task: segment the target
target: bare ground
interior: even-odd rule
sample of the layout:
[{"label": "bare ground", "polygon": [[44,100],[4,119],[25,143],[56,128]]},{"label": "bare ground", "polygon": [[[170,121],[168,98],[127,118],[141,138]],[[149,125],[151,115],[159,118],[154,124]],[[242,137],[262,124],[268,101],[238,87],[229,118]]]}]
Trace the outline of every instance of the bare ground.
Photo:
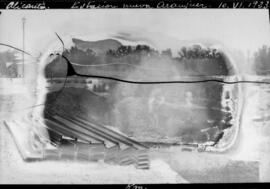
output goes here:
[{"label": "bare ground", "polygon": [[[270,151],[269,146],[270,142],[269,137],[269,129],[270,122],[267,118],[269,110],[269,101],[259,103],[260,99],[269,99],[269,94],[265,89],[255,86],[248,90],[250,98],[246,112],[245,127],[247,131],[245,140],[248,148],[243,148],[241,152],[233,156],[229,155],[215,154],[192,152],[183,152],[180,148],[158,149],[150,151],[151,163],[151,170],[138,170],[131,166],[126,167],[106,164],[102,162],[57,161],[25,162],[23,161],[11,136],[7,129],[1,123],[0,128],[0,183],[88,183],[92,184],[133,183],[173,183],[194,182],[255,182],[260,181],[265,182],[270,181],[270,164],[269,157]],[[27,97],[18,96],[12,101],[9,96],[8,105],[1,104],[1,120],[6,119],[12,119],[15,114],[10,114],[6,111],[10,104],[16,104],[17,106],[24,107],[31,103],[27,101]],[[252,131],[256,131],[259,141],[253,141],[253,146],[248,142],[247,137]],[[258,122],[254,121],[256,117],[261,116],[263,111],[265,118]],[[252,154],[259,154],[259,158],[247,157]],[[16,116],[24,114],[17,113]],[[262,92],[258,95],[258,90]]]}]

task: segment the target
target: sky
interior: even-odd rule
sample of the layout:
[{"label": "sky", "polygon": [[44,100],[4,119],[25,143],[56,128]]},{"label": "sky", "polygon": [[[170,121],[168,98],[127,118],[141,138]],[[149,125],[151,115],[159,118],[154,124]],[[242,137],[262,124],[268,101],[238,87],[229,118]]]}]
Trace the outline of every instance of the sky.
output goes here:
[{"label": "sky", "polygon": [[[270,45],[270,26],[268,10],[266,9],[168,9],[87,9],[82,10],[45,10],[41,11],[33,10],[1,10],[0,23],[0,42],[9,44],[17,47],[22,48],[22,17],[26,17],[25,34],[25,50],[36,55],[43,51],[52,43],[57,40],[55,33],[56,32],[62,37],[75,37],[82,38],[86,40],[95,40],[110,36],[125,36],[131,40],[149,41],[158,47],[163,48],[170,47],[177,48],[181,42],[189,40],[197,41],[201,40],[208,41],[217,41],[222,43],[227,47],[231,49],[241,50],[245,53],[248,51],[255,51],[264,44]],[[6,48],[0,47],[0,50],[6,50]]]}]

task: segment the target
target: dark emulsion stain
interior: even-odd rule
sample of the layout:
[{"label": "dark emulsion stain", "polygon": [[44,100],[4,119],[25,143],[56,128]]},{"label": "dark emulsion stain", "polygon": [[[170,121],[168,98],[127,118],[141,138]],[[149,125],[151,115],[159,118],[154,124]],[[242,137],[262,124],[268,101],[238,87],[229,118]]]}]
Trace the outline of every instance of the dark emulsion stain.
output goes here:
[{"label": "dark emulsion stain", "polygon": [[[180,84],[150,85],[130,84],[107,80],[98,80],[98,84],[92,85],[91,89],[87,88],[86,79],[74,76],[72,81],[80,83],[80,88],[73,87],[65,88],[60,91],[47,93],[45,112],[55,112],[59,114],[64,113],[70,115],[79,114],[94,119],[102,124],[114,126],[129,136],[142,140],[151,141],[165,141],[169,139],[177,138],[186,143],[202,143],[208,141],[216,142],[221,138],[223,134],[222,130],[231,126],[229,122],[232,116],[229,110],[225,112],[221,104],[223,88],[223,84],[212,82],[192,84]],[[144,81],[151,80],[151,81],[160,80],[171,81],[176,76],[202,76],[221,75],[226,76],[231,75],[227,64],[222,55],[213,58],[182,58],[181,60],[174,58],[169,54],[164,54],[158,55],[156,51],[151,50],[147,47],[123,48],[117,43],[116,49],[120,52],[111,50],[103,53],[101,47],[107,40],[103,40],[102,45],[98,42],[92,43],[88,43],[84,41],[84,50],[73,47],[68,52],[64,52],[70,61],[86,65],[93,65],[118,62],[122,61],[136,66],[134,67],[119,65],[100,67],[74,66],[75,70],[80,73],[87,74],[94,74],[108,76],[112,76],[123,79]],[[67,67],[62,58],[58,57],[46,66],[45,70],[45,74],[48,79],[64,78],[66,75]],[[89,44],[94,50],[86,48]],[[98,55],[93,52],[98,48]],[[110,44],[112,49],[114,44]]]}]

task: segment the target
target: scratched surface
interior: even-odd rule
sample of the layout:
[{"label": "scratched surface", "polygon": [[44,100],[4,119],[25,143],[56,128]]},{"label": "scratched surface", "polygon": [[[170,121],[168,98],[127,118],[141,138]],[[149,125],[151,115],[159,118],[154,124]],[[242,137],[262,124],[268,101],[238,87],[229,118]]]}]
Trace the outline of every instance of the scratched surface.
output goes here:
[{"label": "scratched surface", "polygon": [[[120,183],[172,183],[195,182],[263,182],[270,181],[269,149],[270,137],[270,100],[269,85],[239,84],[244,86],[245,105],[241,121],[240,139],[236,144],[237,148],[232,151],[223,154],[199,152],[190,148],[169,147],[163,148],[153,148],[150,152],[150,170],[138,170],[130,166],[124,166],[110,165],[103,161],[93,162],[77,161],[66,159],[35,162],[24,162],[20,156],[18,150],[10,133],[2,123],[3,120],[21,120],[36,108],[25,108],[36,104],[36,87],[41,88],[46,86],[37,84],[38,74],[43,74],[43,70],[46,61],[40,61],[39,65],[34,61],[31,66],[29,61],[25,76],[33,78],[17,79],[0,78],[0,183]],[[226,11],[207,11],[202,14],[198,12],[192,16],[178,10],[168,10],[170,14],[164,10],[160,11],[153,11],[149,9],[139,13],[135,10],[112,12],[108,18],[108,11],[90,11],[85,15],[81,15],[74,11],[62,13],[55,11],[45,14],[41,11],[24,13],[27,20],[27,49],[37,55],[42,52],[38,57],[42,59],[49,53],[61,51],[63,47],[55,35],[55,31],[68,35],[74,31],[74,36],[85,34],[93,40],[108,38],[108,31],[129,42],[150,38],[161,49],[171,48],[178,53],[179,45],[184,46],[188,44],[185,40],[190,38],[209,44],[216,44],[216,40],[200,40],[204,37],[221,40],[234,54],[245,53],[248,48],[255,50],[269,39],[269,28],[265,27],[269,20],[266,11],[256,15],[256,11],[249,14],[234,11],[230,14]],[[17,47],[21,46],[21,35],[16,41],[15,36],[19,36],[22,16],[20,12],[2,11],[1,17],[6,18],[1,25],[1,42],[11,38]],[[251,68],[250,63],[239,55],[236,59],[236,65],[247,74]],[[175,8],[188,5],[184,4],[174,4],[161,2],[155,7],[162,8]],[[24,4],[20,5],[13,3],[8,5],[11,9],[19,6],[44,8],[44,3],[38,4]],[[166,114],[166,109],[160,110],[155,106],[150,106],[156,102],[154,93],[149,109],[155,110],[159,114]],[[73,4],[74,8],[89,8],[90,4]],[[62,82],[58,83],[49,89],[54,92],[60,89]],[[155,90],[158,96],[166,95],[166,86],[162,91]],[[224,8],[233,5],[220,2],[217,6]],[[178,103],[165,101],[162,106],[169,104],[173,106]],[[88,103],[81,101],[80,106],[87,109]],[[157,75],[159,78],[164,68],[170,67],[166,64]],[[42,66],[42,73],[37,73],[37,66]],[[101,75],[112,71],[110,70],[102,69]],[[69,38],[65,44],[68,49],[71,43]],[[189,4],[189,6],[206,6],[203,4]],[[6,30],[12,21],[14,28]],[[241,9],[242,3],[232,4]],[[85,88],[92,90],[90,85],[84,83]],[[100,111],[105,121],[107,116],[104,112]],[[170,72],[166,72],[169,77],[176,76]],[[249,7],[256,7],[259,5],[250,3]],[[250,24],[255,17],[256,26]],[[86,68],[81,68],[81,73],[87,72]],[[52,75],[47,75],[47,79],[53,80]],[[98,109],[100,104],[98,103],[92,106]],[[104,98],[107,94],[103,92],[100,96]],[[269,1],[261,6],[268,7]],[[137,112],[144,113],[145,107]],[[191,104],[189,100],[185,100],[186,104]],[[197,113],[191,119],[196,120]],[[133,91],[132,87],[125,92]],[[151,70],[156,65],[150,65]],[[144,76],[147,76],[148,72],[144,72]],[[206,65],[200,68],[207,69]],[[96,69],[91,69],[95,74]],[[163,123],[158,118],[157,122]],[[182,19],[174,19],[178,16]],[[49,50],[45,54],[44,49]],[[144,89],[140,88],[136,93]],[[90,96],[86,92],[85,97]],[[70,98],[66,96],[68,102]],[[125,106],[125,102],[120,109]],[[90,23],[94,23],[95,27]],[[73,97],[77,97],[77,93]]]},{"label": "scratched surface", "polygon": [[[163,159],[173,171],[168,176],[162,180],[154,178],[159,174],[158,168],[154,168],[150,171],[137,171],[131,168],[122,168],[116,167],[124,172],[129,171],[129,177],[119,176],[113,176],[114,166],[111,167],[104,164],[90,163],[82,163],[65,161],[56,163],[52,161],[27,163],[23,162],[9,133],[1,123],[0,130],[1,138],[0,181],[3,183],[28,183],[32,182],[41,183],[101,183],[125,183],[132,180],[147,183],[149,178],[154,182],[182,182],[186,180],[190,182],[254,182],[261,181],[265,182],[270,180],[269,175],[270,170],[269,161],[270,150],[269,149],[270,117],[269,109],[270,105],[270,101],[262,101],[262,99],[270,99],[270,87],[251,85],[245,87],[249,98],[246,108],[245,127],[249,136],[251,132],[257,134],[259,141],[255,138],[245,140],[247,148],[242,149],[242,152],[231,156],[226,155],[208,154],[200,154],[196,152],[182,152],[181,150],[161,151],[153,151],[151,154],[152,161],[158,159]],[[1,111],[1,119],[15,115],[7,114],[7,110],[22,99],[21,95],[1,95],[1,106],[5,111]],[[97,172],[89,172],[89,170],[95,170],[98,166],[101,170]],[[79,168],[80,172],[73,171],[74,167]],[[108,176],[105,170],[112,170]],[[175,176],[173,172],[178,174],[176,181]],[[140,176],[144,173],[144,178]],[[174,178],[169,178],[172,174]],[[107,176],[100,177],[103,174]],[[255,155],[250,157],[249,154]],[[248,142],[252,139],[252,143]],[[134,175],[134,179],[130,178]],[[19,106],[24,106],[24,103]]]}]

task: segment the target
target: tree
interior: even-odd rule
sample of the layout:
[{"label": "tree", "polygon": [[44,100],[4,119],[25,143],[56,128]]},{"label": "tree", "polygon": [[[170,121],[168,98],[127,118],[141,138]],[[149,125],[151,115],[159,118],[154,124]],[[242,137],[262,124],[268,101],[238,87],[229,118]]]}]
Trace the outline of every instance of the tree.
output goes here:
[{"label": "tree", "polygon": [[169,57],[172,57],[172,52],[170,48],[168,49],[167,49],[163,51],[162,50],[162,55]]},{"label": "tree", "polygon": [[270,47],[268,47],[265,45],[259,49],[254,55],[254,60],[256,73],[260,75],[269,75],[270,73]]},{"label": "tree", "polygon": [[18,77],[18,73],[17,64],[14,63],[10,65],[7,70],[8,74],[8,77],[13,78],[14,78]]},{"label": "tree", "polygon": [[141,45],[137,45],[136,47],[136,51],[140,52],[141,50]]},{"label": "tree", "polygon": [[201,52],[202,49],[200,45],[193,45],[192,49],[194,58],[200,58],[202,53]]},{"label": "tree", "polygon": [[178,54],[182,60],[182,58],[187,58],[187,48],[186,47],[182,47],[180,51],[179,50]]},{"label": "tree", "polygon": [[212,53],[213,57],[211,58],[216,58],[218,53],[217,49],[212,49]]},{"label": "tree", "polygon": [[128,54],[128,47],[126,46],[120,46],[116,51],[116,53],[118,57],[125,56]]},{"label": "tree", "polygon": [[194,53],[192,48],[188,48],[187,53],[187,58],[189,59],[194,58]]},{"label": "tree", "polygon": [[7,75],[7,68],[6,63],[1,55],[0,56],[0,76],[3,77]]},{"label": "tree", "polygon": [[[16,56],[15,52],[11,51],[6,51],[4,52],[0,52],[0,76],[3,77],[17,77],[17,64],[18,60]],[[7,64],[8,62],[12,64],[8,68]]]}]

